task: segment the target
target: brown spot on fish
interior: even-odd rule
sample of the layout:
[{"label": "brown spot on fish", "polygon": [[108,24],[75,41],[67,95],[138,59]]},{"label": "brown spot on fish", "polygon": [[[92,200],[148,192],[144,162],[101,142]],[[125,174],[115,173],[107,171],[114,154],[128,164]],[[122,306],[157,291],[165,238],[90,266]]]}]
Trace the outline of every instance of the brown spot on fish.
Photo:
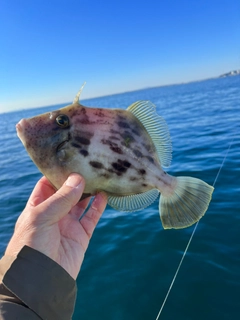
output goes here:
[{"label": "brown spot on fish", "polygon": [[83,131],[75,129],[77,130],[74,132],[74,136],[78,137],[82,137],[86,138],[90,140],[94,135],[94,134],[93,132],[85,131],[85,130]]},{"label": "brown spot on fish", "polygon": [[109,136],[109,139],[116,140],[121,140],[117,137],[113,136]]},{"label": "brown spot on fish", "polygon": [[146,174],[146,170],[144,169],[139,169],[138,171],[141,175],[145,175]]},{"label": "brown spot on fish", "polygon": [[126,131],[120,134],[123,139],[129,139],[133,141],[134,141],[134,139],[132,135],[131,135],[129,131]]},{"label": "brown spot on fish", "polygon": [[117,123],[119,127],[129,129],[130,127],[128,123],[121,121],[117,122]]},{"label": "brown spot on fish", "polygon": [[80,149],[81,147],[82,146],[74,142],[72,142],[71,145],[76,148]]},{"label": "brown spot on fish", "polygon": [[132,129],[132,132],[138,136],[140,136],[140,132],[138,130],[134,129]]},{"label": "brown spot on fish", "polygon": [[118,175],[120,174],[118,173],[125,173],[127,170],[131,165],[131,163],[130,163],[126,160],[122,160],[118,159],[118,162],[116,162],[112,163],[112,167],[116,170]]},{"label": "brown spot on fish", "polygon": [[86,113],[86,110],[83,106],[80,110],[82,110],[79,112],[85,115]]},{"label": "brown spot on fish", "polygon": [[153,149],[151,145],[149,144],[150,145],[146,144],[143,144],[144,148],[150,153],[153,152]]},{"label": "brown spot on fish", "polygon": [[143,183],[142,185],[143,187],[147,187],[147,184]]},{"label": "brown spot on fish", "polygon": [[133,152],[136,156],[140,158],[141,157],[143,156],[141,152],[139,150],[135,149],[134,148]]},{"label": "brown spot on fish", "polygon": [[117,110],[119,120],[121,120],[125,121],[126,119],[124,116],[120,115],[123,111],[124,110]]},{"label": "brown spot on fish", "polygon": [[127,132],[125,132],[121,134],[120,133],[121,137],[125,140],[122,142],[121,143],[122,145],[128,147],[130,147],[130,143],[135,141],[135,140],[130,133],[126,131]]},{"label": "brown spot on fish", "polygon": [[119,134],[119,131],[118,131],[111,129],[110,128],[110,133],[117,134]]},{"label": "brown spot on fish", "polygon": [[90,140],[84,137],[75,136],[74,138],[78,141],[76,142],[78,142],[84,145],[89,145],[90,144]]},{"label": "brown spot on fish", "polygon": [[73,117],[74,117],[79,114],[81,114],[81,112],[80,108],[75,109],[77,108],[71,108],[71,110],[69,110],[70,115],[71,114],[70,118]]},{"label": "brown spot on fish", "polygon": [[79,151],[80,153],[81,154],[85,157],[89,155],[89,152],[87,150],[83,149]]},{"label": "brown spot on fish", "polygon": [[123,153],[121,149],[118,147],[112,147],[111,145],[110,149],[115,152],[119,154],[122,154]]},{"label": "brown spot on fish", "polygon": [[105,115],[102,111],[102,109],[98,109],[94,114],[99,117],[104,117]]},{"label": "brown spot on fish", "polygon": [[121,149],[121,147],[120,149],[116,143],[106,139],[102,139],[101,142],[104,144],[109,145],[110,149],[115,152],[119,154],[122,154],[123,153]]},{"label": "brown spot on fish", "polygon": [[101,141],[102,143],[110,146],[110,145],[114,145],[117,146],[117,144],[113,142],[109,141],[111,140],[106,139],[102,139]]},{"label": "brown spot on fish", "polygon": [[89,164],[93,167],[97,169],[101,169],[104,168],[103,164],[97,161],[90,161]]},{"label": "brown spot on fish", "polygon": [[105,177],[103,178],[109,179],[111,177],[106,173],[102,174],[101,173],[100,177]]},{"label": "brown spot on fish", "polygon": [[88,117],[84,117],[86,118],[78,119],[77,121],[78,123],[85,124],[92,124],[95,122],[91,122]]},{"label": "brown spot on fish", "polygon": [[118,162],[114,162],[113,164],[112,162],[112,167],[117,171],[121,173],[125,173],[127,170],[127,168],[122,164]]},{"label": "brown spot on fish", "polygon": [[146,156],[147,159],[152,163],[154,163],[154,159],[150,156]]},{"label": "brown spot on fish", "polygon": [[134,181],[139,180],[135,177],[130,177],[129,179],[130,181]]},{"label": "brown spot on fish", "polygon": [[97,119],[96,122],[92,122],[92,124],[96,124],[94,123],[104,125],[109,125],[110,123],[110,122],[101,118],[102,119]]},{"label": "brown spot on fish", "polygon": [[124,166],[128,168],[131,166],[131,162],[130,164],[127,160],[123,160],[123,161],[119,159],[118,160],[119,164],[120,163]]}]

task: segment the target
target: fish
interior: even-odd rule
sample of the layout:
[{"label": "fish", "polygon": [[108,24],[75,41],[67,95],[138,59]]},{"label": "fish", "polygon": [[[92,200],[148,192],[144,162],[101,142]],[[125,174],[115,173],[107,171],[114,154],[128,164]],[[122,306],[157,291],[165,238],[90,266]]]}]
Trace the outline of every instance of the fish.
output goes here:
[{"label": "fish", "polygon": [[169,168],[172,157],[172,145],[169,130],[165,120],[156,113],[156,106],[149,101],[138,101],[130,105],[126,110],[118,109],[87,107],[81,104],[79,99],[82,87],[71,104],[60,109],[25,119],[21,119],[16,126],[17,134],[32,160],[38,168],[47,178],[56,190],[62,186],[70,173],[75,172],[81,174],[85,180],[85,187],[82,199],[88,197],[96,195],[99,191],[104,191],[108,197],[108,204],[116,210],[131,212],[141,210],[149,206],[158,198],[160,192],[159,211],[163,229],[178,229],[188,227],[194,224],[204,215],[208,208],[214,188],[200,179],[186,176],[176,177],[168,174],[163,168]]}]

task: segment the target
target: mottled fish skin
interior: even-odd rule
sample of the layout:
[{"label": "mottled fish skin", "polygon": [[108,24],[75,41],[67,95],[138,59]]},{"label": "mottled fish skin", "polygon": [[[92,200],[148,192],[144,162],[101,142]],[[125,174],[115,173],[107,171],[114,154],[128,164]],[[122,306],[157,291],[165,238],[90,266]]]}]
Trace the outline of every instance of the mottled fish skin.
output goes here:
[{"label": "mottled fish skin", "polygon": [[165,166],[169,166],[171,159],[171,142],[167,126],[163,118],[157,115],[155,106],[150,101],[139,101],[131,105],[127,110],[112,109],[89,108],[77,103],[81,90],[72,104],[64,108],[28,119],[22,119],[16,126],[18,135],[32,159],[39,169],[48,179],[56,189],[60,188],[71,172],[80,173],[85,179],[84,197],[94,195],[99,191],[105,191],[108,195],[108,203],[115,209],[129,212],[143,209],[155,201],[160,191],[161,195],[159,205],[159,212],[164,229],[175,228],[185,228],[196,222],[205,214],[211,199],[213,188],[202,180],[190,177],[173,177],[164,172],[161,166],[160,159]]},{"label": "mottled fish skin", "polygon": [[[156,149],[145,128],[135,116],[127,110],[90,108],[75,103],[64,108],[29,119],[22,119],[17,128],[19,136],[33,160],[40,170],[58,190],[71,172],[78,172],[86,179],[85,193],[94,195],[97,191],[102,190],[112,195],[130,195],[147,191],[157,187],[166,191],[168,186],[172,183],[172,177],[168,175],[162,170],[157,154]],[[62,127],[57,124],[56,120],[61,114],[69,118],[69,125]]]}]

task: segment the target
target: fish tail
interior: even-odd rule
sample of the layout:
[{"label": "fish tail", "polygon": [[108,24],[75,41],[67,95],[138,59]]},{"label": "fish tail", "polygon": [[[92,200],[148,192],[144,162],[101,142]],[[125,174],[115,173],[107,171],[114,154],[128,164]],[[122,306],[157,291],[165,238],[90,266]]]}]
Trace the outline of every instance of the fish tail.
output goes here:
[{"label": "fish tail", "polygon": [[214,188],[203,181],[199,179],[190,177],[176,177],[176,185],[174,190],[169,196],[161,195],[160,199],[159,208],[160,215],[161,219],[164,229],[168,229],[173,228],[177,229],[184,228],[190,226],[198,221],[205,213],[209,205],[212,195]]}]

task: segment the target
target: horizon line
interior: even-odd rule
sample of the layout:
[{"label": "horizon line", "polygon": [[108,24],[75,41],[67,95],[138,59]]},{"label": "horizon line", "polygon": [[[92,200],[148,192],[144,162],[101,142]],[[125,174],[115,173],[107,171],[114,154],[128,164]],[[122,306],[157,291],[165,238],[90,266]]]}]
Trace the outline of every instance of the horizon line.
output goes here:
[{"label": "horizon line", "polygon": [[[135,92],[150,89],[165,87],[171,86],[184,85],[192,83],[205,81],[219,78],[230,77],[239,75],[240,74],[227,75],[239,69],[235,69],[230,71],[223,74],[202,79],[195,80],[191,80],[186,82],[182,82],[167,84],[153,86],[141,88],[133,90],[118,92],[112,94],[102,95],[99,96],[86,98],[81,101],[96,99],[113,96],[115,95],[119,95],[127,93]],[[20,111],[49,107],[64,104],[68,105],[69,102],[65,102],[53,104],[45,105],[39,105],[34,107],[26,108],[15,109],[13,110],[0,112],[0,114],[16,112],[16,111]]]}]

